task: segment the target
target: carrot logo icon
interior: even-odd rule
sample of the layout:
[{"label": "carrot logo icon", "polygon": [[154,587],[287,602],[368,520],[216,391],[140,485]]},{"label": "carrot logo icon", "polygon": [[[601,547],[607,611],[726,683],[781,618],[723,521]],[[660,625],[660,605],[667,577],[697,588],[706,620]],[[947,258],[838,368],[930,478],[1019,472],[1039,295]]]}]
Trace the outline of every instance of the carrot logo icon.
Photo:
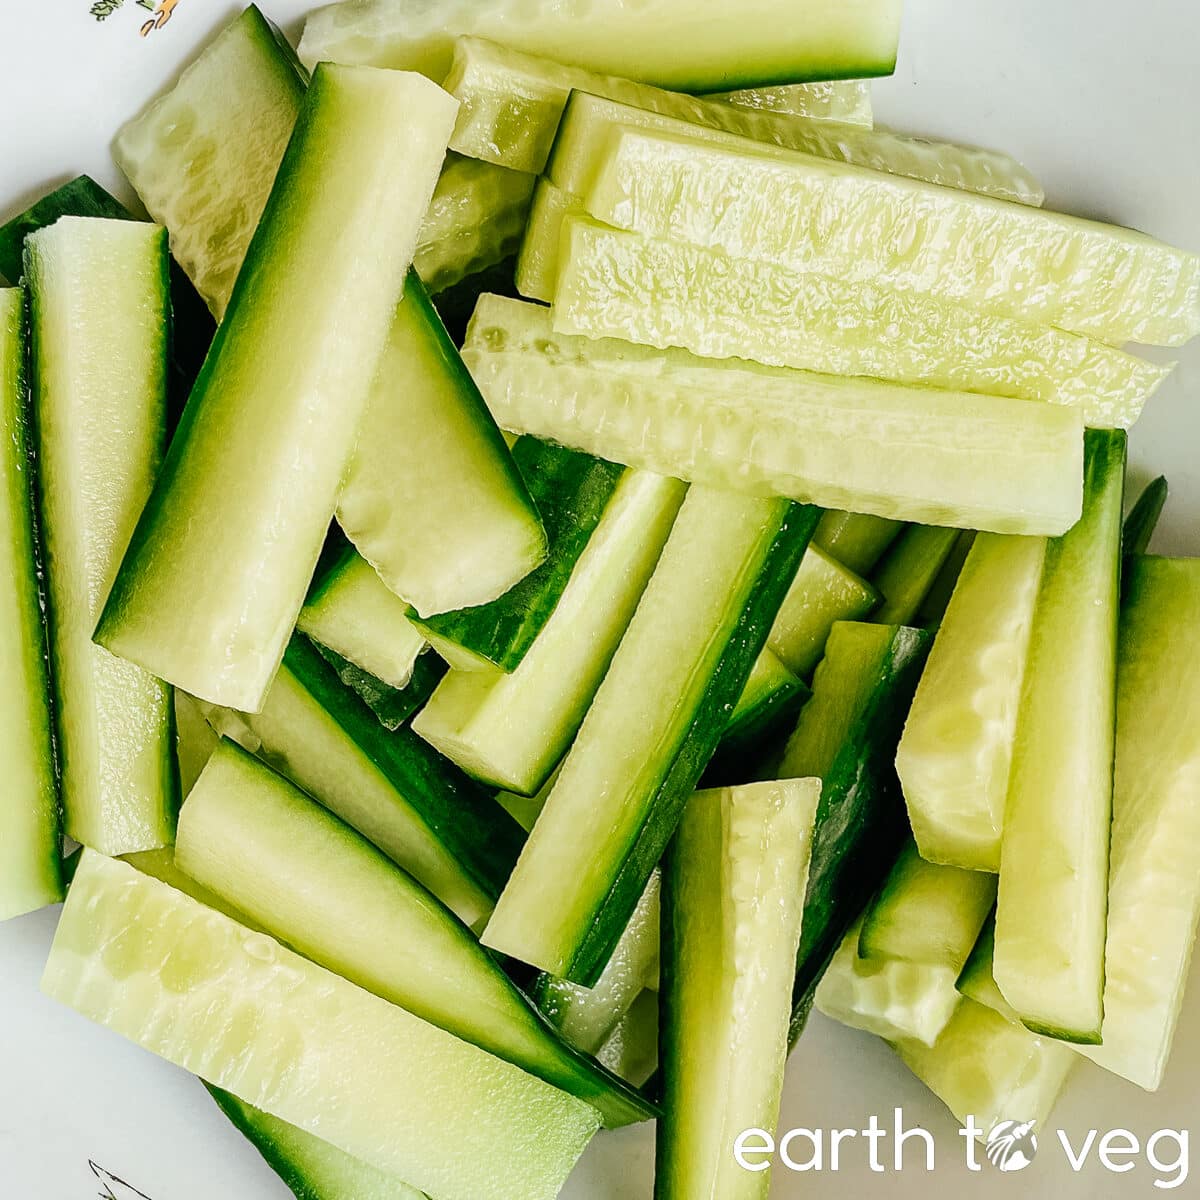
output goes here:
[{"label": "carrot logo icon", "polygon": [[1019,1171],[1030,1165],[1037,1153],[1038,1141],[1033,1131],[1036,1121],[1030,1120],[1025,1122],[1002,1121],[993,1126],[986,1139],[986,1156],[1001,1172]]},{"label": "carrot logo icon", "polygon": [[147,36],[152,32],[161,28],[170,20],[179,0],[161,0],[151,18],[142,25],[140,32],[143,37]]}]

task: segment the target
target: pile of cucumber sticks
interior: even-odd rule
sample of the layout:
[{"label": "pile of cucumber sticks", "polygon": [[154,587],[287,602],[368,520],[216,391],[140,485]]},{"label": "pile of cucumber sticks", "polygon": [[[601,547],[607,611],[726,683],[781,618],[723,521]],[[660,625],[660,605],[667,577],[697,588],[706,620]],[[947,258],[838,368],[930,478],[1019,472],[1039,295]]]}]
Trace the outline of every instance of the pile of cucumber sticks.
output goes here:
[{"label": "pile of cucumber sticks", "polygon": [[1121,348],[1180,345],[1200,331],[1200,258],[1125,229],[1044,211],[1039,184],[1009,156],[873,129],[868,78],[894,67],[899,0],[682,3],[350,0],[312,14],[297,52],[253,5],[216,34],[172,87],[117,133],[113,153],[152,220],[142,221],[86,176],[55,189],[0,234],[0,471],[1,919],[67,899],[42,986],[50,995],[195,1074],[301,1200],[551,1200],[598,1129],[656,1119],[658,1200],[754,1200],[769,1184],[734,1155],[744,1131],[775,1129],[786,1056],[812,1009],[883,1037],[960,1119],[1043,1121],[1081,1056],[1150,1090],[1163,1079],[1200,908],[1200,561],[1145,555],[1167,491],[1158,479],[1126,514],[1126,432],[1170,369]]}]

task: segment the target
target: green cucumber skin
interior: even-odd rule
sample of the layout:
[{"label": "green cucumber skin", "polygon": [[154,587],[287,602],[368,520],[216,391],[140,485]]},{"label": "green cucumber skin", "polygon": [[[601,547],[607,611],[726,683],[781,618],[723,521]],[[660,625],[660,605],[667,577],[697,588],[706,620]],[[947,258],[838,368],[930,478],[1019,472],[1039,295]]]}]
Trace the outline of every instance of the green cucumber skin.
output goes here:
[{"label": "green cucumber skin", "polygon": [[294,637],[285,652],[284,664],[324,710],[409,803],[477,886],[493,900],[498,898],[518,858],[525,836],[523,830],[495,801],[492,793],[468,778],[408,728],[387,731],[358,695],[343,685],[334,669],[306,638]]},{"label": "green cucumber skin", "polygon": [[797,678],[795,684],[776,690],[760,704],[727,727],[701,781],[703,787],[720,787],[759,778],[761,768],[782,737],[793,727],[800,711],[811,695],[810,688]]},{"label": "green cucumber skin", "polygon": [[[81,175],[50,192],[0,228],[0,274],[15,283],[23,275],[23,244],[27,236],[65,216],[96,217],[127,220],[136,219],[123,204],[87,175]],[[202,298],[173,258],[169,261],[173,337],[170,342],[170,371],[168,389],[168,432],[173,431],[214,336],[216,325]]]},{"label": "green cucumber skin", "polygon": [[933,526],[913,525],[904,531],[884,556],[871,580],[883,596],[882,603],[872,616],[874,622],[887,625],[913,625],[921,607],[955,545],[961,530]]},{"label": "green cucumber skin", "polygon": [[698,708],[672,762],[649,805],[647,819],[614,878],[606,898],[571,961],[566,977],[585,986],[593,985],[611,955],[655,868],[664,854],[688,800],[715,751],[739,697],[802,560],[822,512],[820,508],[788,502],[757,584],[740,616],[710,682],[703,704]]},{"label": "green cucumber skin", "polygon": [[575,566],[626,468],[530,437],[520,437],[513,448],[513,457],[545,526],[548,548],[547,560],[505,594],[489,604],[425,618],[413,615],[412,620],[419,628],[466,648],[507,672],[517,668],[552,612]]},{"label": "green cucumber skin", "polygon": [[402,689],[393,688],[361,667],[343,658],[328,648],[314,642],[313,646],[334,670],[343,686],[353,691],[372,712],[383,728],[394,732],[409,722],[426,703],[448,670],[447,665],[434,653],[425,653],[418,657],[409,683]]},{"label": "green cucumber skin", "polygon": [[1122,534],[1122,599],[1126,599],[1128,579],[1132,571],[1135,558],[1145,554],[1166,504],[1169,490],[1167,478],[1159,476],[1146,486],[1125,518]]},{"label": "green cucumber skin", "polygon": [[896,747],[932,641],[930,633],[896,626],[889,653],[880,663],[869,695],[825,776],[813,836],[812,855],[794,989],[790,1042],[794,1045],[806,1022],[818,981],[840,943],[889,872],[909,833],[905,806],[894,764]]}]

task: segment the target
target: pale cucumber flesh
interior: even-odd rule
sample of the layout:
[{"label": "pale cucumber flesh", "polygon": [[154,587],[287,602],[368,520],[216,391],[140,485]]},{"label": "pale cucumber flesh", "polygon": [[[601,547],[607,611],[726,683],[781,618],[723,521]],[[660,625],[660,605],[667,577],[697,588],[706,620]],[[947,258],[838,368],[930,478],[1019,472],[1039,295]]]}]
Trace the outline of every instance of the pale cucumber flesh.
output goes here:
[{"label": "pale cucumber flesh", "polygon": [[748,89],[712,94],[707,97],[748,109],[787,114],[840,124],[848,124],[871,128],[874,122],[870,83],[865,80],[839,80]]},{"label": "pale cucumber flesh", "polygon": [[865,514],[832,509],[823,516],[814,536],[814,545],[850,570],[865,578],[869,576],[883,555],[904,529],[901,523]]}]

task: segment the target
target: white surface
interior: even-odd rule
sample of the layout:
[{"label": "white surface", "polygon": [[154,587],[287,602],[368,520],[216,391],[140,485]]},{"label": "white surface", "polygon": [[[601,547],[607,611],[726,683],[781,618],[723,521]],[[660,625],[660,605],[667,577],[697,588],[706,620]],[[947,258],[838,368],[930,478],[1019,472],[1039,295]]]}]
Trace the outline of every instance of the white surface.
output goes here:
[{"label": "white surface", "polygon": [[[1016,153],[1046,182],[1050,205],[1139,227],[1176,244],[1200,251],[1200,78],[1194,63],[1200,40],[1200,8],[1177,0],[910,0],[898,76],[875,87],[878,117],[896,127],[991,145]],[[44,912],[0,927],[0,1172],[6,1194],[34,1200],[86,1200],[101,1190],[87,1167],[91,1157],[156,1200],[283,1200],[288,1192],[223,1119],[195,1080],[38,996],[37,983],[55,918]],[[122,187],[106,150],[115,128],[171,77],[180,62],[240,5],[218,0],[181,0],[171,24],[144,41],[136,33],[147,14],[131,1],[99,27],[88,14],[91,0],[1,0],[0,30],[6,68],[0,75],[0,217],[7,217],[50,185],[85,170],[110,187]],[[1143,1159],[1125,1175],[1110,1174],[1095,1162],[1073,1174],[1055,1138],[1044,1138],[1039,1160],[1017,1181],[990,1170],[967,1173],[952,1118],[904,1070],[883,1044],[815,1018],[790,1065],[782,1126],[859,1127],[875,1112],[888,1127],[896,1105],[938,1137],[937,1174],[928,1177],[916,1143],[903,1173],[869,1171],[861,1141],[840,1172],[776,1177],[773,1196],[827,1200],[916,1197],[937,1186],[956,1196],[1111,1197],[1200,1194],[1200,1160],[1182,1188],[1160,1193]],[[1185,1127],[1200,1114],[1200,985],[1191,994],[1164,1089],[1152,1098],[1086,1064],[1080,1067],[1051,1123],[1079,1142],[1089,1129],[1128,1128],[1143,1138],[1157,1129]],[[1200,553],[1194,518],[1200,511],[1200,423],[1193,410],[1200,391],[1200,344],[1179,353],[1180,367],[1132,435],[1135,480],[1165,471],[1173,493],[1154,549],[1172,553]],[[599,1138],[564,1193],[568,1200],[619,1200],[650,1195],[652,1132],[646,1128]],[[296,0],[264,0],[264,9],[291,29],[307,5]]]}]

